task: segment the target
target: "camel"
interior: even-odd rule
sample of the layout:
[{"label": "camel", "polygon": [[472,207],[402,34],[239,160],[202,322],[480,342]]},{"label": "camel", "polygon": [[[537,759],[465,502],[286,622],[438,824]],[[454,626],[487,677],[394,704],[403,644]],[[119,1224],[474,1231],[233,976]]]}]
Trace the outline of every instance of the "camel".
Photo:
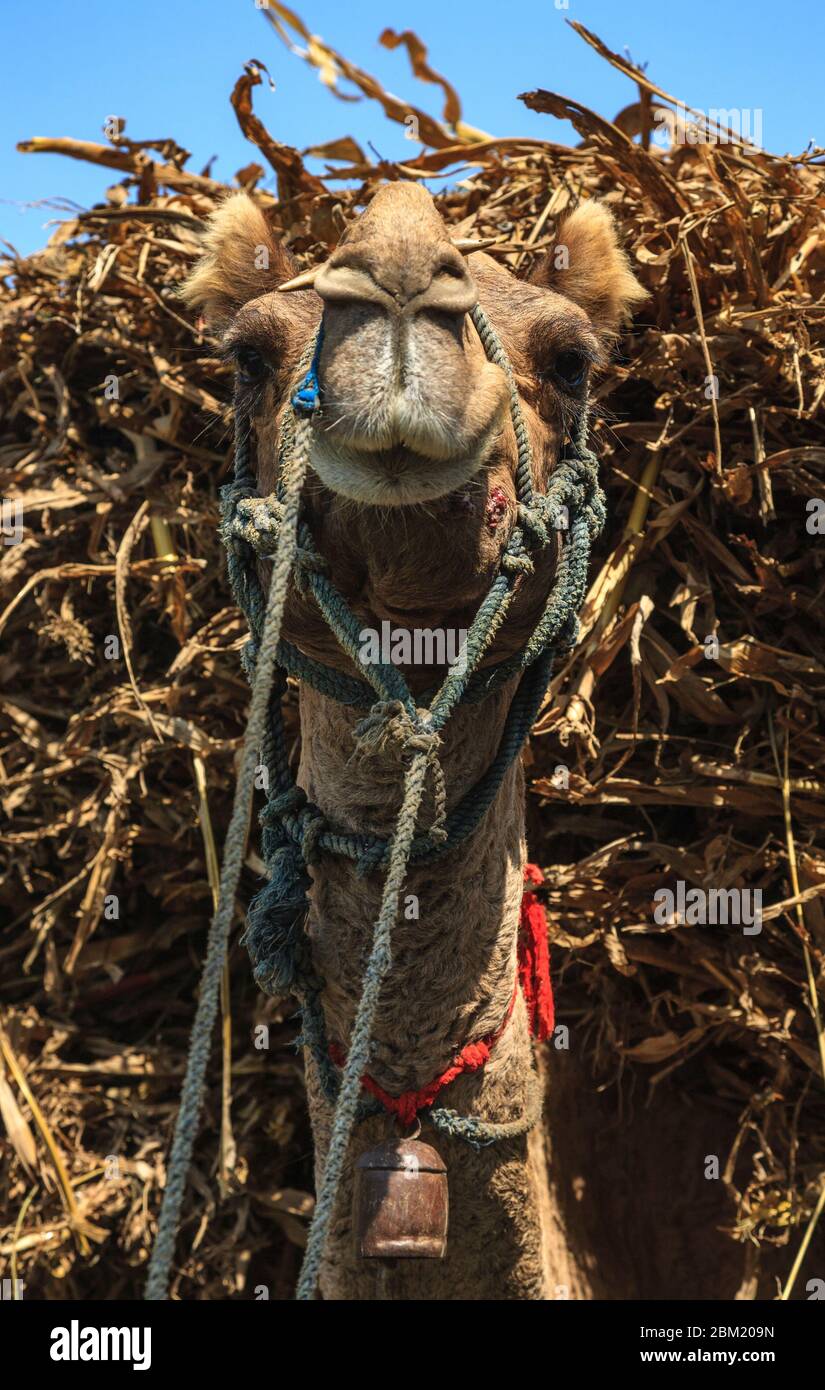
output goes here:
[{"label": "camel", "polygon": [[[265,497],[276,484],[280,429],[297,373],[324,317],[319,367],[324,409],[312,421],[309,483],[303,500],[307,523],[337,586],[367,629],[466,631],[490,584],[516,518],[516,450],[505,372],[488,358],[469,313],[479,303],[509,355],[532,451],[537,492],[546,490],[565,439],[586,415],[590,375],[604,362],[621,324],[643,297],[607,208],[592,200],[580,204],[558,230],[556,246],[528,279],[520,279],[483,250],[453,239],[428,191],[404,180],[381,187],[323,266],[296,279],[296,267],[252,197],[234,194],[214,212],[183,298],[202,313],[236,368],[238,399],[253,425],[259,493]],[[411,866],[404,891],[418,911],[395,922],[392,971],[383,989],[374,1032],[371,1076],[391,1097],[424,1086],[469,1042],[497,1034],[486,1065],[451,1082],[448,1102],[459,1114],[509,1122],[525,1112],[536,1065],[524,1001],[514,988],[518,926],[526,860],[524,777],[517,758],[476,831],[434,865]],[[444,1259],[398,1261],[393,1267],[356,1256],[352,1226],[352,1163],[391,1131],[386,1116],[358,1125],[322,1265],[319,1288],[323,1299],[528,1300],[591,1297],[600,1290],[550,1169],[544,1128],[478,1149],[441,1133],[432,1139],[449,1170],[450,1230]],[[325,816],[356,833],[389,835],[399,806],[399,764],[390,747],[353,759],[353,729],[365,715],[302,682],[300,785]],[[348,859],[325,856],[312,864],[307,933],[319,978],[327,1036],[345,1050],[381,893],[381,875],[359,876]],[[444,733],[440,759],[449,807],[475,784],[493,760],[514,689],[511,681],[477,705],[460,705]],[[522,580],[512,610],[485,659],[492,664],[518,651],[535,625],[553,579],[558,549],[551,547]],[[354,668],[309,596],[295,585],[288,596],[283,635],[305,655],[352,676]],[[317,1166],[323,1165],[331,1117],[312,1055],[306,1054],[307,1089]],[[432,687],[440,672],[411,661],[403,669],[414,693]]]}]

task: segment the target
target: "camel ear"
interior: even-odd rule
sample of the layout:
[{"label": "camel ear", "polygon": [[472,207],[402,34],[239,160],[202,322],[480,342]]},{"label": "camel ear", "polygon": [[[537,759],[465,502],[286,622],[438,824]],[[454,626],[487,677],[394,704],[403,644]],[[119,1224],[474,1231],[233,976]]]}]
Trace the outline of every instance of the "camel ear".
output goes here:
[{"label": "camel ear", "polygon": [[202,236],[202,255],[179,292],[187,304],[202,311],[210,327],[220,332],[244,303],[278,286],[295,273],[290,257],[272,232],[260,208],[246,192],[238,192],[226,199],[209,218]]},{"label": "camel ear", "polygon": [[647,294],[631,270],[628,258],[619,241],[616,224],[611,213],[603,204],[590,200],[579,205],[560,226],[555,245],[547,254],[531,277],[533,283],[548,287],[572,300],[587,313],[600,336],[609,340]]}]

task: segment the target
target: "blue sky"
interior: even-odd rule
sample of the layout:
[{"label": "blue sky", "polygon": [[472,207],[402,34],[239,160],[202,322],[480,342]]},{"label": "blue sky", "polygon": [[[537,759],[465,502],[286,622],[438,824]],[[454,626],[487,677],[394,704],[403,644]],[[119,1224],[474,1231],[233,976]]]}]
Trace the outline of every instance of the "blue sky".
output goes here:
[{"label": "blue sky", "polygon": [[[17,154],[15,142],[31,135],[64,135],[99,141],[107,115],[126,117],[129,136],[173,137],[193,153],[189,167],[198,171],[214,154],[216,176],[228,178],[257,154],[241,135],[227,98],[246,60],[255,57],[268,64],[277,90],[256,89],[256,110],[277,138],[300,148],[349,133],[387,157],[409,157],[411,145],[373,102],[341,103],[320,86],[316,73],[286,50],[251,0],[30,0],[19,0],[4,13],[0,86],[0,234],[26,253],[44,242],[52,209],[25,205],[61,197],[87,206],[118,176],[61,157]],[[529,135],[569,141],[574,132],[551,117],[530,113],[517,99],[518,93],[540,85],[573,97],[609,118],[634,98],[635,88],[597,56],[564,22],[566,17],[580,20],[617,52],[626,48],[664,90],[700,109],[735,108],[762,111],[762,143],[771,151],[800,153],[811,138],[824,145],[822,58],[825,41],[825,6],[821,0],[756,0],[742,7],[709,0],[657,3],[652,0],[570,0],[566,10],[558,0],[292,0],[308,27],[398,95],[440,115],[439,92],[412,79],[404,51],[388,52],[376,42],[383,27],[413,28],[428,46],[431,64],[453,81],[463,100],[465,119],[496,135]]]}]

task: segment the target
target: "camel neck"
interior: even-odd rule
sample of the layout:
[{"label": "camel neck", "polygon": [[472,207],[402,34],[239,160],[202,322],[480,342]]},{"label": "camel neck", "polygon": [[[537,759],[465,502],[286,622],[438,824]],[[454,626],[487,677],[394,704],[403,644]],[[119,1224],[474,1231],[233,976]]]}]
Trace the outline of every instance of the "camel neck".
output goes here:
[{"label": "camel neck", "polygon": [[[393,932],[393,969],[383,993],[376,1029],[373,1074],[385,1089],[396,1091],[424,1084],[467,1042],[493,1031],[504,1017],[513,991],[523,867],[523,780],[518,762],[511,767],[481,825],[455,854],[411,869]],[[301,693],[302,757],[299,782],[329,821],[349,832],[387,835],[397,814],[401,779],[399,766],[388,757],[352,761],[352,731],[359,715],[304,686]],[[325,982],[323,1001],[330,1039],[345,1044],[361,989],[362,976],[382,887],[381,871],[360,878],[352,861],[323,855],[312,867],[309,928],[317,968]],[[495,754],[513,691],[510,687],[491,696],[482,707],[460,707],[445,733],[441,759],[451,806],[479,779]],[[433,807],[425,802],[422,817],[425,825]]]}]

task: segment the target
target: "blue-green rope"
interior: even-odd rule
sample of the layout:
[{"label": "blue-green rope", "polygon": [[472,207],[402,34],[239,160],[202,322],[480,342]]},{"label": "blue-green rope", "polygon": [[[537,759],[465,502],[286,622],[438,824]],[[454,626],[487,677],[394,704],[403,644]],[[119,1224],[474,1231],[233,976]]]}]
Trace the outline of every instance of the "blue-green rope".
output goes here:
[{"label": "blue-green rope", "polygon": [[[145,1297],[152,1302],[167,1298],[169,1279],[187,1176],[202,1107],[207,1068],[230,929],[247,838],[258,753],[271,713],[270,699],[276,668],[276,652],[292,568],[301,493],[309,457],[309,423],[302,422],[284,479],[284,510],[281,547],[273,568],[241,762],[226,839],[216,908],[210,928],[195,1020],[192,1029],[184,1079],[157,1232],[150,1260]],[[243,473],[248,455],[243,428],[236,425],[238,471]]]},{"label": "blue-green rope", "polygon": [[362,991],[349,1041],[347,1058],[341,1078],[328,1146],[296,1295],[300,1301],[314,1298],[327,1235],[340,1185],[347,1151],[355,1122],[361,1088],[361,1079],[369,1064],[372,1033],[382,984],[390,969],[392,961],[391,934],[397,915],[399,897],[407,873],[408,855],[428,771],[428,753],[423,751],[415,754],[405,777],[404,796],[393,837],[379,915],[375,926],[371,951],[363,978]]}]

